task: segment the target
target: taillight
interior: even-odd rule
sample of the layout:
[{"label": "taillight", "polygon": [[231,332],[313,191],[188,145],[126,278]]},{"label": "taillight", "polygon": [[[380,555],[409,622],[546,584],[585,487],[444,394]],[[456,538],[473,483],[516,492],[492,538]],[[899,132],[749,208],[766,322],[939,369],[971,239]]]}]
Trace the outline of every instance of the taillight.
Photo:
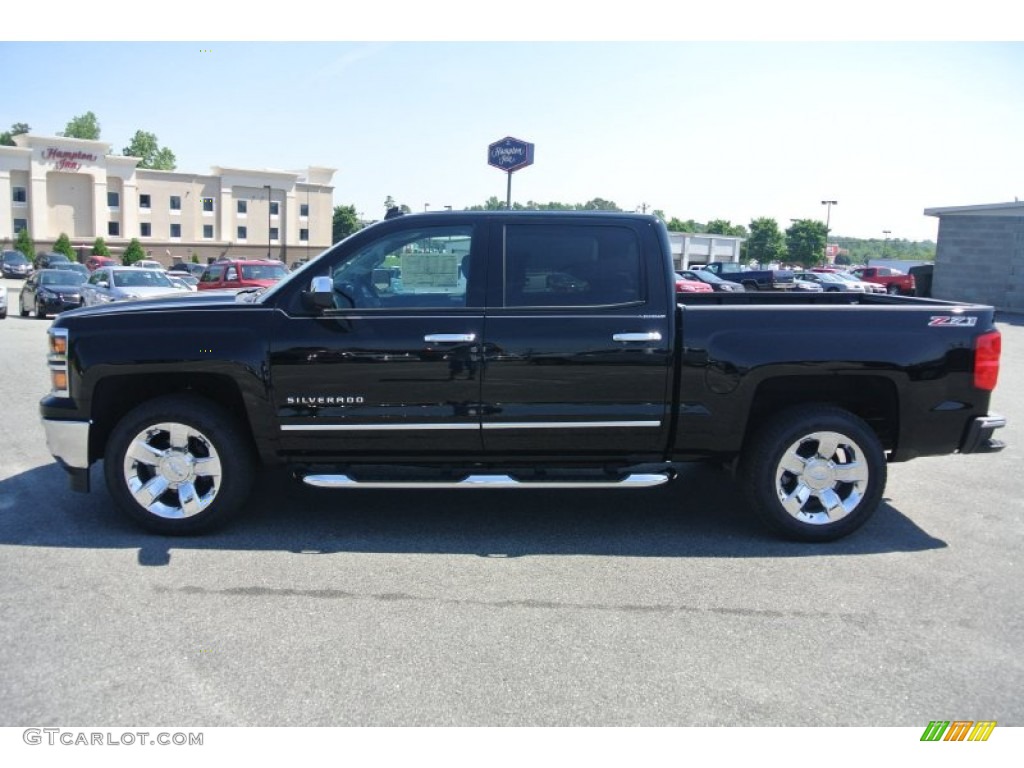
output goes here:
[{"label": "taillight", "polygon": [[997,331],[991,331],[978,337],[975,342],[974,365],[974,386],[979,389],[990,391],[995,389],[998,377],[1001,348],[1001,334]]}]

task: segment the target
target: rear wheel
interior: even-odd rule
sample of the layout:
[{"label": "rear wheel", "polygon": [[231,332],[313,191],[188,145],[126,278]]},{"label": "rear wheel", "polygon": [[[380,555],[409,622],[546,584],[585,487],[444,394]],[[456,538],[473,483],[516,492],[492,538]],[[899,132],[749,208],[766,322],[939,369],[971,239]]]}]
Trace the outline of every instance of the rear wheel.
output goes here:
[{"label": "rear wheel", "polygon": [[108,489],[123,511],[147,529],[157,533],[175,535],[203,532],[216,526],[241,509],[248,495],[253,478],[254,458],[248,439],[229,414],[210,401],[195,396],[173,395],[146,402],[127,414],[114,429],[107,444],[104,470]]},{"label": "rear wheel", "polygon": [[793,408],[780,413],[757,432],[744,452],[741,464],[741,475],[745,494],[755,513],[771,528],[789,538],[804,541],[831,541],[847,535],[862,526],[876,510],[884,492],[887,470],[884,451],[877,436],[863,420],[841,408],[821,405]]},{"label": "rear wheel", "polygon": [[895,295],[899,294],[899,287],[895,284],[890,284],[886,286],[886,292],[890,295]]}]

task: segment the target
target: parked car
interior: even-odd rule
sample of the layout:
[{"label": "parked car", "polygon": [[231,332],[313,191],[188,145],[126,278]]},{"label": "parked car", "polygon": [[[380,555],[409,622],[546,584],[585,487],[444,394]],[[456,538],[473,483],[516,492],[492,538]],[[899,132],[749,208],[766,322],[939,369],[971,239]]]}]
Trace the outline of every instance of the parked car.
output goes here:
[{"label": "parked car", "polygon": [[50,268],[57,269],[68,270],[76,272],[82,275],[84,279],[88,279],[90,273],[87,267],[83,264],[76,262],[55,262]]},{"label": "parked car", "polygon": [[182,274],[194,276],[198,280],[206,269],[206,265],[195,263],[185,262],[183,261],[172,264],[167,270],[168,273]]},{"label": "parked car", "polygon": [[747,291],[766,290],[789,290],[793,288],[793,280],[792,271],[784,269],[765,269],[755,270],[736,262],[711,262],[704,267],[705,270],[725,279],[741,283]]},{"label": "parked car", "polygon": [[916,294],[915,280],[914,276],[893,268],[883,267],[863,267],[850,271],[854,276],[863,281],[880,285],[884,287],[885,291],[891,295],[899,294],[912,296]]},{"label": "parked car", "polygon": [[883,294],[887,291],[884,286],[874,283],[863,281],[858,279],[849,273],[840,271],[832,274],[841,279],[858,286],[866,293],[873,293]]},{"label": "parked car", "polygon": [[814,281],[803,280],[797,279],[794,275],[793,286],[792,290],[795,292],[822,292],[822,286]]},{"label": "parked car", "polygon": [[71,261],[66,255],[59,253],[49,252],[36,255],[35,261],[35,269],[45,269],[49,268],[54,264],[60,262],[67,263]]},{"label": "parked car", "polygon": [[164,271],[164,266],[160,261],[149,259],[144,259],[136,262],[132,265],[140,268],[153,269]]},{"label": "parked car", "polygon": [[236,289],[255,287],[269,287],[288,275],[288,270],[282,262],[270,260],[222,260],[208,266],[201,277],[197,286],[199,290]]},{"label": "parked car", "polygon": [[813,282],[819,286],[819,290],[827,292],[865,292],[864,288],[850,281],[843,279],[833,272],[797,272],[794,276],[796,280]]},{"label": "parked car", "polygon": [[683,270],[676,275],[691,281],[698,281],[707,284],[713,291],[728,292],[745,292],[744,286],[739,283],[723,279],[711,272],[706,270]]},{"label": "parked car", "polygon": [[146,269],[132,267],[105,267],[95,270],[84,287],[83,292],[84,305],[89,306],[127,300],[159,296],[189,290],[174,285],[162,270]]},{"label": "parked car", "polygon": [[3,278],[18,278],[23,279],[28,277],[32,273],[33,269],[32,264],[22,252],[15,250],[4,250],[0,259],[0,267]]},{"label": "parked car", "polygon": [[110,266],[117,266],[118,262],[113,258],[106,256],[93,254],[87,259],[85,263],[86,266],[91,272],[101,267]]},{"label": "parked car", "polygon": [[197,291],[198,278],[186,273],[176,272],[167,272],[166,275],[170,281],[174,286],[182,288],[189,291]]},{"label": "parked car", "polygon": [[0,286],[0,320],[6,319],[7,313],[7,291],[5,286]]},{"label": "parked car", "polygon": [[676,273],[675,278],[675,289],[676,293],[698,293],[713,292],[712,286],[699,280],[694,279],[690,279],[680,273]]},{"label": "parked car", "polygon": [[86,278],[77,271],[65,269],[43,269],[37,271],[25,280],[19,295],[19,304],[20,316],[25,317],[33,310],[38,319],[45,319],[47,315],[61,312],[67,309],[73,309],[82,305],[82,286]]}]

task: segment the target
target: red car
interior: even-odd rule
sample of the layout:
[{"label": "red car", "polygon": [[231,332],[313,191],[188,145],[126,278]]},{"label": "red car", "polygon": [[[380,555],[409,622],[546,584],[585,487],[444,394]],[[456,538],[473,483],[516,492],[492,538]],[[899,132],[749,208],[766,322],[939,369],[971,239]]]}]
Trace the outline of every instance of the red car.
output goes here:
[{"label": "red car", "polygon": [[200,277],[197,290],[238,289],[256,287],[268,287],[287,276],[288,270],[282,262],[271,260],[222,260],[209,265]]},{"label": "red car", "polygon": [[713,292],[713,288],[708,284],[697,280],[687,279],[676,273],[675,288],[676,293],[684,293]]},{"label": "red car", "polygon": [[110,257],[99,255],[92,255],[86,260],[85,265],[90,272],[94,271],[99,268],[109,266],[120,266],[116,259]]},{"label": "red car", "polygon": [[915,279],[913,275],[905,274],[897,269],[882,267],[865,267],[852,270],[853,274],[860,280],[884,286],[888,294],[915,295],[916,291]]}]

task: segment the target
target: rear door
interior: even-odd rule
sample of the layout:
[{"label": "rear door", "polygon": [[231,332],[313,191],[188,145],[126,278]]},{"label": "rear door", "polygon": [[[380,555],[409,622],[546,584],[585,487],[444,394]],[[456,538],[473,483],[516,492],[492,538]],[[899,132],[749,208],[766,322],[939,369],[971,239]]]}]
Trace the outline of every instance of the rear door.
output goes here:
[{"label": "rear door", "polygon": [[662,455],[667,438],[669,386],[672,355],[670,300],[674,286],[665,286],[665,269],[653,255],[648,262],[644,254],[660,253],[652,224],[643,219],[516,218],[496,216],[492,225],[490,270],[482,408],[483,443],[489,458],[555,455],[561,458],[634,455],[637,459]]}]

